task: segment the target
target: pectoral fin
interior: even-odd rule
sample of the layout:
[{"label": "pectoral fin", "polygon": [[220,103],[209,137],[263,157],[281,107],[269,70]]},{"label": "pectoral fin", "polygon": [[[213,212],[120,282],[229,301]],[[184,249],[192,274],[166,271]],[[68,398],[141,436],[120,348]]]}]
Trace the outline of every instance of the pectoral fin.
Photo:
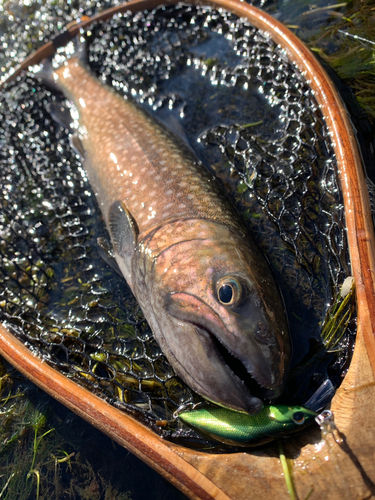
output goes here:
[{"label": "pectoral fin", "polygon": [[71,128],[72,117],[69,109],[62,105],[52,102],[46,106],[47,110],[53,119],[61,126],[70,130]]},{"label": "pectoral fin", "polygon": [[81,140],[78,135],[75,134],[70,136],[70,144],[75,153],[78,154],[83,160],[85,157],[85,152],[84,147]]},{"label": "pectoral fin", "polygon": [[109,210],[108,220],[108,224],[111,236],[113,247],[118,264],[129,285],[132,287],[132,268],[131,263],[132,257],[136,248],[137,242],[138,229],[136,223],[124,204],[122,201],[116,201],[111,206]]},{"label": "pectoral fin", "polygon": [[109,242],[104,238],[101,237],[97,238],[98,250],[100,256],[104,262],[112,268],[115,272],[121,276],[123,275],[118,265],[114,254]]}]

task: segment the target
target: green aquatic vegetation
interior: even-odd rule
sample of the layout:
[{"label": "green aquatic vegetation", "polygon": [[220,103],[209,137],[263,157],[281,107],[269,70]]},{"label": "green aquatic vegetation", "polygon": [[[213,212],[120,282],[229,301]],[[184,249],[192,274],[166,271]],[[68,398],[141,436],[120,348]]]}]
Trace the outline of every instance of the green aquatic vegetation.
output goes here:
[{"label": "green aquatic vegetation", "polygon": [[[29,474],[35,472],[34,466],[38,449],[43,438],[49,434],[49,433],[54,431],[56,429],[50,429],[45,432],[40,436],[38,436],[41,429],[45,426],[46,422],[46,415],[41,411],[38,408],[33,415],[33,420],[31,424],[34,431],[33,452],[33,456]],[[37,473],[38,481],[38,491],[39,489],[39,476]]]},{"label": "green aquatic vegetation", "polygon": [[[292,21],[296,34],[302,38],[309,47],[328,63],[354,92],[358,102],[373,119],[375,118],[375,32],[374,17],[375,9],[373,0],[354,0],[337,4],[331,7],[331,12],[323,11],[329,7],[323,6],[314,10],[312,3],[317,2],[293,1],[296,10],[296,5],[303,6],[293,12]],[[325,23],[320,22],[323,12],[325,17]],[[331,13],[331,19],[327,18]]]},{"label": "green aquatic vegetation", "polygon": [[328,353],[341,368],[341,373],[343,376],[348,368],[347,350],[350,350],[354,340],[353,331],[355,331],[356,308],[355,285],[353,277],[348,277],[340,288],[333,297],[331,305],[328,307],[323,320],[320,326],[320,341],[312,341],[310,353],[302,358],[296,366],[292,369],[289,380],[289,384],[294,385],[298,387],[299,381],[304,373],[313,373],[319,363]]},{"label": "green aquatic vegetation", "polygon": [[[47,396],[0,359],[0,499],[12,500],[130,500],[128,490],[155,492],[155,498],[166,498],[166,491],[174,492],[172,498],[181,498],[178,493],[154,472],[150,470],[136,459],[129,456],[127,451],[116,445],[107,438]],[[138,481],[142,474],[148,476],[140,488]],[[150,493],[145,493],[143,498],[148,497]],[[163,482],[163,492],[159,487]]]},{"label": "green aquatic vegetation", "polygon": [[341,289],[336,295],[331,306],[328,308],[326,316],[322,326],[321,336],[323,341],[324,347],[328,352],[339,352],[344,348],[339,345],[344,338],[347,329],[355,311],[355,286],[354,279],[349,277],[344,283]]},{"label": "green aquatic vegetation", "polygon": [[260,120],[252,123],[250,123],[243,125],[242,124],[242,128],[243,128],[246,129],[244,128],[254,127],[258,125],[261,125],[263,122],[263,120]]},{"label": "green aquatic vegetation", "polygon": [[40,474],[38,470],[33,469],[28,473],[27,478],[28,479],[30,478],[32,474],[34,474],[36,478],[37,483],[36,494],[36,500],[39,500],[40,486]]},{"label": "green aquatic vegetation", "polygon": [[[12,498],[27,499],[33,495],[34,487],[34,482],[28,480],[34,477],[36,481],[36,500],[40,499],[41,476],[41,468],[45,459],[45,438],[56,429],[51,428],[42,433],[46,425],[46,408],[35,408],[21,391],[17,388],[15,394],[0,400],[1,406],[0,421],[4,420],[1,431],[1,438],[3,445],[0,450],[0,469],[5,473],[2,474],[3,482],[1,493],[1,498]],[[12,386],[15,382],[8,373],[8,381]],[[17,402],[9,404],[10,398],[17,398]],[[7,463],[4,467],[4,458]]]},{"label": "green aquatic vegetation", "polygon": [[283,471],[288,492],[291,500],[297,500],[297,496],[295,491],[293,477],[291,468],[286,457],[281,443],[279,441],[278,445],[279,455],[280,461]]},{"label": "green aquatic vegetation", "polygon": [[[363,46],[363,41],[358,39],[357,37],[349,38],[351,46],[347,48],[347,52],[341,53],[341,52],[331,56],[325,55],[323,51],[317,51],[336,71],[343,79],[351,79],[361,77],[375,76],[375,48],[370,40],[367,42],[368,46]],[[338,31],[347,38],[349,34],[342,30]]]}]

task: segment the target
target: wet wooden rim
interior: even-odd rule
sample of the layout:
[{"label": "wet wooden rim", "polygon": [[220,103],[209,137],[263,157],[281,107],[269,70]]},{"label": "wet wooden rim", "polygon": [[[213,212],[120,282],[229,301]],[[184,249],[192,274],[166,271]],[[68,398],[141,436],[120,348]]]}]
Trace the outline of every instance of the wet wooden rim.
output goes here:
[{"label": "wet wooden rim", "polygon": [[[375,243],[368,194],[355,138],[344,107],[332,83],[312,54],[295,35],[280,23],[264,12],[239,0],[213,0],[203,3],[216,8],[222,8],[249,20],[251,24],[269,34],[271,38],[286,51],[291,61],[299,67],[313,91],[321,109],[329,131],[336,155],[344,199],[348,241],[353,275],[356,283],[358,314],[358,331],[356,351],[367,354],[369,362],[369,387],[374,384],[375,370],[375,344],[374,333],[375,321],[374,258],[373,251]],[[44,390],[142,459],[191,498],[212,499],[246,498],[237,493],[231,493],[211,471],[212,467],[227,467],[224,461],[213,455],[189,451],[166,442],[136,420],[113,407],[52,368],[35,356],[4,327],[0,324],[0,353],[19,370]],[[6,81],[13,79],[29,66],[37,64],[54,53],[57,47],[64,45],[82,29],[86,29],[94,22],[111,18],[114,14],[127,11],[136,12],[161,5],[176,4],[178,1],[142,0],[132,0],[125,4],[112,8],[72,26],[27,58]],[[196,0],[185,0],[184,4],[202,5]],[[243,477],[243,482],[251,484],[248,477]],[[273,494],[267,486],[263,492]]]}]

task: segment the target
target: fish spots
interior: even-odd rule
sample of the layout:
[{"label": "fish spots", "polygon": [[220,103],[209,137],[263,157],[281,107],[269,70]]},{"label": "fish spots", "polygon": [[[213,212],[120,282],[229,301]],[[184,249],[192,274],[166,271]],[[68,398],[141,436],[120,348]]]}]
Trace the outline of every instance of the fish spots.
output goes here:
[{"label": "fish spots", "polygon": [[116,156],[112,151],[109,156],[110,156],[111,160],[116,164],[118,164],[118,161]]},{"label": "fish spots", "polygon": [[156,214],[156,211],[151,208],[153,207],[149,207],[149,211],[151,211],[151,214],[147,217],[149,220],[154,218]]},{"label": "fish spots", "polygon": [[[224,203],[218,201],[218,192],[210,181],[207,173],[202,173],[202,166],[191,159],[191,153],[180,146],[180,142],[176,140],[157,123],[138,108],[134,107],[130,100],[120,98],[92,77],[83,66],[71,64],[58,72],[58,84],[67,95],[71,96],[79,111],[77,115],[80,126],[85,126],[84,148],[88,155],[87,169],[90,178],[95,178],[95,187],[104,206],[110,206],[115,198],[125,200],[141,231],[145,231],[176,217],[196,219],[205,218],[231,222],[233,216]],[[62,78],[64,69],[68,70],[66,79]],[[86,80],[85,86],[81,86],[82,80]]]},{"label": "fish spots", "polygon": [[68,79],[71,78],[71,73],[69,67],[65,67],[63,71],[63,75],[62,75],[64,79]]}]

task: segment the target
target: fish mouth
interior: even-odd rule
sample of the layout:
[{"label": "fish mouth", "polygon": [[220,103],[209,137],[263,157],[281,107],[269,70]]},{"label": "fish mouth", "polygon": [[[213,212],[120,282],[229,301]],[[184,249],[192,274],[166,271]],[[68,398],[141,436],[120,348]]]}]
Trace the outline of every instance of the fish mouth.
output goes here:
[{"label": "fish mouth", "polygon": [[[212,332],[206,330],[206,332],[209,336],[214,350],[216,351],[217,355],[230,371],[243,383],[253,396],[263,400],[270,397],[269,392],[271,390],[261,385],[246,367],[239,358],[232,354]],[[201,329],[197,324],[197,328]]]},{"label": "fish mouth", "polygon": [[[272,383],[268,383],[265,374],[269,369],[262,366],[266,363],[259,355],[259,351],[255,345],[254,356],[259,356],[257,360],[251,359],[251,355],[242,359],[236,351],[236,346],[238,339],[234,333],[228,330],[222,320],[212,308],[198,297],[187,293],[177,292],[169,295],[166,304],[166,309],[172,316],[193,326],[199,338],[201,338],[209,357],[212,361],[212,370],[215,366],[214,358],[222,365],[225,370],[227,378],[232,378],[239,390],[243,395],[244,400],[251,398],[251,404],[243,403],[243,408],[250,413],[255,413],[261,409],[262,400],[273,399],[279,395],[280,387],[272,387]],[[206,394],[201,394],[206,398],[221,405],[226,406],[225,401],[218,402]],[[232,406],[229,402],[227,406]]]},{"label": "fish mouth", "polygon": [[242,361],[229,351],[221,341],[210,331],[200,325],[195,324],[194,326],[201,336],[204,332],[210,339],[212,349],[215,351],[217,356],[233,374],[236,377],[244,384],[251,394],[252,396],[263,400],[268,397],[265,392],[268,394],[269,389],[261,385],[253,376],[242,362]]}]

